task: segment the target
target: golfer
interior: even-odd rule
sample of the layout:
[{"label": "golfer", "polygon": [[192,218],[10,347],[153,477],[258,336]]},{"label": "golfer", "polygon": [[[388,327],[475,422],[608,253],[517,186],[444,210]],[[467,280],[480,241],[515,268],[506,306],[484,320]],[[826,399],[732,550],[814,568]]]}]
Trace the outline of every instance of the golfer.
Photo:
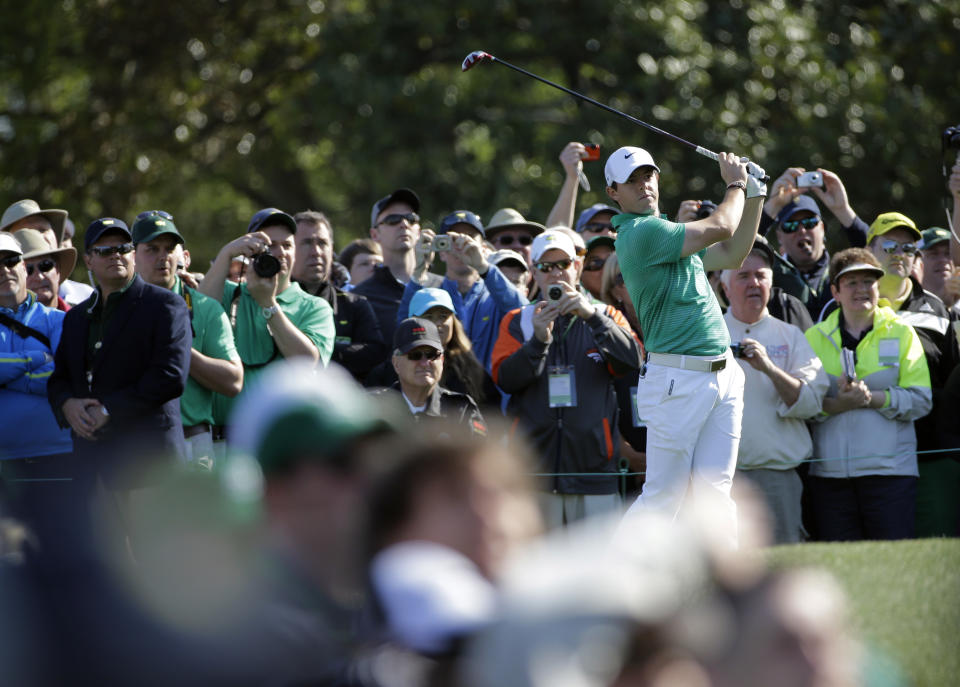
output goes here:
[{"label": "golfer", "polygon": [[696,495],[710,498],[719,509],[713,518],[730,546],[737,546],[736,509],[730,493],[738,452],[743,404],[744,374],[732,358],[729,335],[716,298],[706,276],[706,270],[738,269],[753,245],[766,192],[764,184],[748,174],[747,166],[731,153],[719,154],[720,174],[727,188],[717,210],[707,218],[687,223],[675,223],[658,214],[660,170],[647,150],[624,146],[612,154],[605,163],[606,193],[623,211],[611,220],[617,231],[616,248],[624,282],[635,305],[647,353],[638,384],[637,412],[647,426],[647,471],[642,493],[627,512],[627,517],[649,508],[673,518],[677,515],[690,482]]}]

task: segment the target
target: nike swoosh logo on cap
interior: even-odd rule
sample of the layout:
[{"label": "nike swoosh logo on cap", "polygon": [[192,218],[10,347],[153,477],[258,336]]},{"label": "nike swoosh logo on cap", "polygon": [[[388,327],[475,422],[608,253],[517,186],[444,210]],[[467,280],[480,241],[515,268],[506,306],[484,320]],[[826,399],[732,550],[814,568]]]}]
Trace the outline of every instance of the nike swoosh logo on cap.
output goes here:
[{"label": "nike swoosh logo on cap", "polygon": [[633,153],[627,153],[629,154],[625,154],[625,158],[623,159],[629,159],[632,157]]}]

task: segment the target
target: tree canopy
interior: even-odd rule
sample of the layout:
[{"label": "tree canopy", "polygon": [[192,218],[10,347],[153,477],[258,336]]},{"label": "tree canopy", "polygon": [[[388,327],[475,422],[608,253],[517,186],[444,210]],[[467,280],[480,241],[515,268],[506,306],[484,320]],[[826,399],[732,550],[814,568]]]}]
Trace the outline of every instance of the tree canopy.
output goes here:
[{"label": "tree canopy", "polygon": [[[435,223],[450,210],[469,207],[487,219],[500,207],[511,206],[540,221],[548,215],[563,177],[557,154],[570,139],[600,143],[606,153],[624,143],[649,148],[663,170],[662,209],[672,215],[684,198],[718,198],[722,188],[714,163],[671,141],[496,64],[485,64],[463,74],[459,64],[468,53],[479,48],[715,151],[731,150],[750,156],[776,178],[788,165],[830,168],[842,177],[855,210],[869,222],[880,212],[899,209],[922,225],[943,224],[940,131],[960,122],[957,97],[959,1],[848,3],[729,0],[717,4],[699,0],[594,0],[392,3],[379,0],[259,0],[177,3],[63,0],[5,5],[0,60],[0,187],[4,206],[23,197],[70,210],[79,232],[97,215],[131,218],[140,210],[163,208],[173,213],[194,254],[208,260],[225,241],[241,233],[258,207],[324,210],[333,220],[338,246],[367,232],[372,201],[400,186],[412,186],[422,197],[424,221]],[[601,161],[585,167],[594,189],[578,205],[604,201]]]}]

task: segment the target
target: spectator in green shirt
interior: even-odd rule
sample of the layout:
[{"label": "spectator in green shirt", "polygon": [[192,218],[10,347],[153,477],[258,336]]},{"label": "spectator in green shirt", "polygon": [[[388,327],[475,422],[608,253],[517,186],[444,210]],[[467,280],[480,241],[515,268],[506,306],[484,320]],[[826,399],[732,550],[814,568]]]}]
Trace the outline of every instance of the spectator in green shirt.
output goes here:
[{"label": "spectator in green shirt", "polygon": [[[205,295],[220,299],[233,329],[237,349],[244,365],[245,390],[269,363],[284,358],[304,357],[316,363],[328,365],[333,351],[335,332],[332,309],[326,301],[310,296],[291,280],[291,272],[295,259],[295,242],[296,224],[292,216],[274,207],[257,211],[248,225],[247,233],[225,245],[220,251],[200,287]],[[245,283],[239,284],[227,280],[231,262],[239,254],[251,259],[245,270]],[[256,270],[264,255],[271,256],[279,263],[279,270],[271,276],[263,276]]]},{"label": "spectator in green shirt", "polygon": [[225,313],[219,302],[184,284],[178,276],[178,271],[187,267],[188,254],[182,237],[169,214],[161,211],[148,211],[139,215],[132,228],[137,273],[148,283],[173,291],[184,299],[189,310],[193,335],[188,382],[180,401],[188,463],[207,469],[213,468],[214,454],[212,434],[214,391],[232,398],[241,391],[243,384],[243,366],[235,346],[233,332]]}]

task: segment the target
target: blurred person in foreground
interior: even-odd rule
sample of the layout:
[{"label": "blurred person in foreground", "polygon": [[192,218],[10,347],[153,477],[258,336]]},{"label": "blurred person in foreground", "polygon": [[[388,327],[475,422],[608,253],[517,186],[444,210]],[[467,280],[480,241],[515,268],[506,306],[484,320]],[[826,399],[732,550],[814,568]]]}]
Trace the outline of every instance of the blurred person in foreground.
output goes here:
[{"label": "blurred person in foreground", "polygon": [[336,335],[331,359],[346,368],[357,380],[362,380],[372,368],[384,359],[388,353],[375,313],[367,300],[361,296],[345,292],[335,285],[332,272],[334,263],[333,249],[334,243],[333,230],[327,217],[322,213],[314,211],[303,211],[294,216],[297,228],[295,235],[297,247],[295,260],[291,276],[307,293],[325,300],[332,309]]},{"label": "blurred person in foreground", "polygon": [[413,445],[405,448],[394,467],[380,476],[371,491],[366,539],[370,580],[386,638],[418,652],[435,657],[448,657],[457,652],[463,640],[491,622],[498,612],[496,585],[509,559],[541,529],[526,453],[509,452],[495,442],[480,441],[452,425],[448,433],[435,439],[413,438]]},{"label": "blurred person in foreground", "polygon": [[531,256],[535,266],[534,278],[543,300],[511,312],[503,319],[492,358],[494,382],[511,396],[507,410],[534,446],[540,471],[557,475],[543,478],[538,488],[547,527],[555,527],[597,514],[620,510],[617,476],[620,445],[613,380],[641,366],[641,346],[623,316],[613,307],[594,303],[577,288],[582,262],[570,237],[564,232],[549,229],[533,241]]},{"label": "blurred person in foreground", "polygon": [[208,470],[213,468],[215,459],[212,433],[214,392],[233,398],[242,390],[244,379],[243,366],[235,346],[233,331],[220,303],[184,283],[179,274],[186,265],[185,241],[168,213],[148,211],[139,215],[132,228],[137,273],[148,283],[170,291],[182,298],[188,308],[193,337],[190,354],[189,377],[180,402],[182,425],[187,452],[186,459],[189,466]]},{"label": "blurred person in foreground", "polygon": [[810,466],[812,501],[817,532],[824,540],[898,539],[913,538],[915,530],[917,479],[917,438],[913,422],[929,413],[932,405],[930,378],[921,340],[911,326],[900,321],[890,308],[879,306],[879,282],[885,272],[870,250],[849,248],[832,257],[830,267],[831,291],[839,307],[805,334],[830,378],[830,388],[823,402],[823,413],[812,426],[815,462]]},{"label": "blurred person in foreground", "polygon": [[[335,333],[332,309],[326,301],[311,296],[290,279],[296,256],[296,223],[290,215],[275,208],[265,208],[254,214],[244,235],[224,245],[199,288],[201,292],[221,303],[234,330],[236,346],[244,366],[245,387],[272,363],[282,358],[304,357],[316,364],[325,365],[330,361],[334,345]],[[237,255],[250,259],[244,283],[239,284],[226,280],[232,261]],[[258,271],[259,264],[271,266],[272,276],[262,276]],[[233,399],[226,399],[225,407],[232,407]]]},{"label": "blurred person in foreground", "polygon": [[41,233],[33,229],[20,229],[14,235],[24,252],[23,258],[27,272],[27,286],[43,305],[66,312],[71,307],[64,298],[60,296],[60,283],[72,273],[77,261],[77,252],[73,247],[51,249]]},{"label": "blurred person in foreground", "polygon": [[[411,300],[422,286],[427,272],[436,257],[446,263],[446,273],[440,287],[449,293],[457,316],[471,341],[474,353],[486,370],[490,370],[490,358],[500,321],[507,312],[527,304],[527,300],[496,266],[488,262],[483,243],[485,239],[484,228],[479,216],[469,210],[458,210],[444,217],[436,233],[429,229],[422,230],[415,250],[417,259],[412,278],[406,285],[398,314],[399,320],[406,313]],[[449,241],[447,249],[439,250],[434,245],[445,236]]]},{"label": "blurred person in foreground", "polygon": [[647,423],[647,473],[642,493],[626,514],[629,518],[644,510],[655,510],[674,518],[681,508],[690,484],[694,493],[701,492],[719,497],[725,505],[725,535],[728,545],[737,545],[736,505],[729,495],[736,463],[743,406],[743,374],[729,353],[730,340],[716,297],[706,278],[707,270],[738,267],[752,248],[766,187],[757,177],[764,173],[754,165],[752,171],[731,152],[719,155],[719,172],[726,186],[724,198],[713,215],[685,224],[673,223],[657,215],[660,201],[660,171],[648,151],[627,146],[612,153],[605,166],[608,195],[623,211],[612,219],[617,231],[616,249],[622,274],[644,334],[645,365],[641,372],[637,396],[638,413]]},{"label": "blurred person in foreground", "polygon": [[398,380],[391,388],[399,393],[416,422],[433,422],[439,418],[444,418],[452,424],[462,426],[466,431],[482,436],[486,434],[486,424],[476,402],[470,395],[449,390],[441,385],[445,366],[444,345],[439,330],[432,320],[423,317],[410,317],[399,324],[394,334],[391,363]]},{"label": "blurred person in foreground", "polygon": [[773,518],[772,537],[775,544],[795,543],[803,540],[801,516],[801,479],[795,468],[812,455],[813,444],[805,421],[819,415],[829,383],[821,362],[799,328],[772,317],[767,309],[774,276],[766,251],[754,247],[739,269],[725,269],[720,277],[730,306],[724,318],[735,348],[734,354],[745,375],[744,400],[744,416],[750,420],[743,424],[733,493],[738,491],[738,477],[750,481],[763,496]]}]

